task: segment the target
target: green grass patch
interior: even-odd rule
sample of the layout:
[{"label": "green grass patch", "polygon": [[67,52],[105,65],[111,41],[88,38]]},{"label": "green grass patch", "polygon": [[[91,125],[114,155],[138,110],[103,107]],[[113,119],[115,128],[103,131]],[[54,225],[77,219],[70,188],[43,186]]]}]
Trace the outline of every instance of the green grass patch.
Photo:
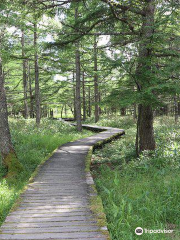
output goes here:
[{"label": "green grass patch", "polygon": [[[179,231],[180,221],[180,131],[179,126],[174,124],[173,119],[164,117],[155,119],[155,133],[157,145],[156,151],[152,153],[145,152],[137,159],[135,155],[135,137],[136,129],[132,119],[128,116],[118,119],[112,119],[113,125],[117,121],[116,127],[125,128],[127,134],[119,140],[106,145],[103,149],[94,151],[93,160],[93,173],[98,191],[102,199],[107,218],[108,226],[112,240],[120,240],[118,239],[133,240],[140,239],[147,240],[180,239]],[[137,227],[149,229],[174,229],[174,234],[145,234],[138,236],[134,233]],[[125,127],[128,121],[130,123],[127,131]],[[107,122],[107,120],[102,120],[97,124],[102,125],[101,122]],[[119,126],[121,121],[123,127]]]},{"label": "green grass patch", "polygon": [[89,124],[101,126],[107,127],[111,127],[123,129],[127,130],[128,129],[134,126],[135,128],[135,121],[132,117],[126,116],[123,117],[118,115],[111,115],[103,116],[104,115],[100,116],[100,120],[96,123],[94,117],[89,118],[83,123]]},{"label": "green grass patch", "polygon": [[46,119],[42,120],[42,124],[38,129],[36,126],[34,120],[30,120],[18,119],[19,120],[10,119],[10,124],[12,137],[19,161],[20,161],[24,168],[24,171],[19,175],[17,179],[7,179],[2,177],[6,174],[5,170],[0,163],[0,225],[1,225],[11,208],[19,196],[21,192],[28,182],[30,177],[37,167],[46,158],[59,146],[68,142],[76,140],[87,136],[92,135],[92,132],[83,130],[83,133],[78,133],[75,128],[69,125],[59,121],[48,120]]}]

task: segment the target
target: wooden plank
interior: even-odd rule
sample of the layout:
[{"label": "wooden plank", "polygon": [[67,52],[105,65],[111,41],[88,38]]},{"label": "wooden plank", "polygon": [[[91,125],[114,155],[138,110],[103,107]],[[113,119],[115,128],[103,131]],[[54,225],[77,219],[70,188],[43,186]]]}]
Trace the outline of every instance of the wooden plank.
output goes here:
[{"label": "wooden plank", "polygon": [[123,134],[123,130],[103,127],[84,125],[84,127],[104,132],[98,134],[93,136],[65,144],[56,151],[44,165],[40,167],[39,172],[33,183],[28,184],[28,188],[21,196],[21,202],[15,211],[10,213],[0,229],[0,239],[17,240],[49,240],[47,239],[56,240],[61,239],[68,240],[72,239],[77,240],[85,240],[89,239],[94,240],[106,240],[107,238],[100,230],[94,215],[90,210],[89,201],[90,192],[86,174],[85,173],[85,159],[88,152],[89,148],[99,141],[105,140],[115,134]]}]

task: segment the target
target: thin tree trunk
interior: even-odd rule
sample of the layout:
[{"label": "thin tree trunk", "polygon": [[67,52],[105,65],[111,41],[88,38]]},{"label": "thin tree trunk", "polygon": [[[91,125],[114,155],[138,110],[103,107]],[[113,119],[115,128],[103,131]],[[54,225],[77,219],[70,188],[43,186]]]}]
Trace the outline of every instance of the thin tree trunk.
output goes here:
[{"label": "thin tree trunk", "polygon": [[[133,119],[136,120],[137,118],[137,106],[135,102],[133,105]],[[134,93],[136,90],[136,88],[134,86],[133,89]]]},{"label": "thin tree trunk", "polygon": [[[178,116],[180,116],[180,102],[178,100]],[[178,99],[179,99],[179,98],[178,97]]]},{"label": "thin tree trunk", "polygon": [[50,117],[52,120],[54,116],[54,112],[53,109],[50,109]]},{"label": "thin tree trunk", "polygon": [[177,125],[178,119],[178,107],[177,96],[175,96],[174,99],[174,110],[175,122]]},{"label": "thin tree trunk", "polygon": [[29,111],[27,98],[28,98],[27,94],[28,88],[28,77],[27,73],[28,63],[26,58],[25,60],[25,38],[24,31],[22,31],[22,39],[21,37],[22,50],[23,66],[23,82],[24,98],[24,118],[27,119],[29,115]]},{"label": "thin tree trunk", "polygon": [[72,105],[68,105],[73,116],[74,113]]},{"label": "thin tree trunk", "polygon": [[38,39],[37,32],[37,24],[35,21],[34,26],[34,42],[35,56],[34,60],[35,66],[35,94],[36,110],[36,124],[38,125],[40,124],[41,116],[40,98],[40,94],[39,79],[39,67],[38,60],[37,39]]},{"label": "thin tree trunk", "polygon": [[[99,90],[99,99],[98,100],[100,104],[101,101],[101,96],[100,87]],[[99,118],[102,113],[102,110],[100,106],[99,107]]]},{"label": "thin tree trunk", "polygon": [[98,122],[99,120],[99,105],[98,107],[99,100],[98,85],[98,77],[97,70],[98,72],[97,59],[97,44],[96,35],[94,38],[94,73],[95,71],[94,78],[94,90],[95,106],[95,122]]},{"label": "thin tree trunk", "polygon": [[[107,93],[105,88],[104,95],[105,100],[106,99]],[[104,112],[106,115],[107,113],[107,107],[105,105]]]},{"label": "thin tree trunk", "polygon": [[86,103],[85,88],[85,76],[83,71],[82,85],[83,91],[83,118],[84,122],[86,119]]},{"label": "thin tree trunk", "polygon": [[48,116],[48,108],[47,103],[44,107],[45,111],[44,116],[46,119]]},{"label": "thin tree trunk", "polygon": [[65,107],[64,109],[65,111],[64,110],[65,114],[65,118],[67,118],[67,105],[65,103]]},{"label": "thin tree trunk", "polygon": [[6,94],[4,86],[4,76],[3,72],[2,61],[0,57],[0,149],[2,158],[2,162],[8,172],[7,177],[12,177],[16,175],[22,171],[23,169],[22,165],[19,162],[11,140],[11,136],[8,121],[8,112],[7,107]]},{"label": "thin tree trunk", "polygon": [[[146,0],[146,5],[144,9],[144,13],[141,38],[141,42],[139,48],[139,58],[137,70],[136,74],[137,84],[137,88],[139,92],[143,91],[148,85],[151,81],[152,73],[151,67],[152,49],[152,38],[154,31],[154,24],[155,4],[155,0]],[[153,111],[150,103],[144,103],[139,105],[138,110],[137,132],[136,145],[137,155],[144,150],[155,150],[155,142],[153,126]]]},{"label": "thin tree trunk", "polygon": [[89,86],[88,89],[88,116],[91,117],[91,86]]},{"label": "thin tree trunk", "polygon": [[[81,87],[80,70],[80,55],[79,46],[79,42],[76,42],[76,51],[75,55],[76,71],[76,113],[77,129],[78,131],[82,131],[81,113]],[[75,13],[75,19],[77,22],[78,18],[78,8],[76,8]]]},{"label": "thin tree trunk", "polygon": [[34,118],[34,102],[33,104],[34,100],[32,89],[32,85],[31,74],[30,64],[29,63],[28,72],[29,85],[29,89],[30,101],[30,118]]},{"label": "thin tree trunk", "polygon": [[166,106],[168,105],[164,106],[163,111],[163,115],[166,115],[167,117],[168,113],[168,106]]},{"label": "thin tree trunk", "polygon": [[75,73],[73,69],[73,88],[74,102],[74,120],[76,120],[76,91],[75,78]]}]

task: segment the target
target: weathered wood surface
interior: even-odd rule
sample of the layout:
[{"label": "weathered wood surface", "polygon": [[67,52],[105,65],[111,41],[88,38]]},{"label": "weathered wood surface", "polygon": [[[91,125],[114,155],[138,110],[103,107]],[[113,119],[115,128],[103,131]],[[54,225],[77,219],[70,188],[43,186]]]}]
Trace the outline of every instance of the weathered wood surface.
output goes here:
[{"label": "weathered wood surface", "polygon": [[35,177],[34,182],[29,184],[27,190],[23,193],[21,202],[15,211],[11,212],[7,217],[4,223],[0,229],[0,240],[12,240],[10,239],[18,240],[45,240],[49,239],[54,240],[71,240],[69,239],[78,240],[106,240],[107,236],[101,231],[94,214],[90,211],[89,202],[90,197],[89,182],[85,172],[85,159],[90,147],[100,141],[103,141],[117,134],[122,135],[124,134],[124,130],[109,128],[86,125],[82,126],[90,129],[94,129],[102,132],[93,136],[65,144],[58,149],[40,169],[38,175]]}]

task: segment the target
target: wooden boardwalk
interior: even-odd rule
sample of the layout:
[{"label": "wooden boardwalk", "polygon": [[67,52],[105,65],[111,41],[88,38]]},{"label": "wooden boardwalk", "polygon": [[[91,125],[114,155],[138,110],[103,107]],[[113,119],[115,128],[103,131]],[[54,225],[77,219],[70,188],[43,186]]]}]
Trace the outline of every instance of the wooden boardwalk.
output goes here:
[{"label": "wooden boardwalk", "polygon": [[94,214],[90,211],[89,202],[90,195],[89,190],[89,183],[85,171],[85,159],[91,146],[92,146],[98,142],[106,140],[115,135],[120,135],[124,134],[124,131],[119,129],[95,127],[87,125],[84,125],[84,127],[95,130],[100,130],[104,131],[93,136],[65,144],[58,149],[40,169],[33,183],[29,184],[27,189],[22,195],[21,202],[15,211],[11,212],[0,229],[0,239],[3,240],[7,239],[22,240],[45,240],[49,239],[54,240],[71,240],[106,240],[107,236],[103,234],[98,225]]}]

